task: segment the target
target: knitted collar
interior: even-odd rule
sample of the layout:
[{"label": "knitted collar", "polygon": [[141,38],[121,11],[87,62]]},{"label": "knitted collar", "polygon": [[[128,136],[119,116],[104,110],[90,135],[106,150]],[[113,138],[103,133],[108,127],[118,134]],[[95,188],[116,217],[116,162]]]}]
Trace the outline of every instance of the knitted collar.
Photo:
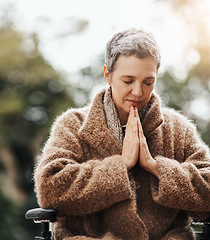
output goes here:
[{"label": "knitted collar", "polygon": [[109,87],[108,89],[107,87],[105,94],[104,93],[103,107],[104,111],[105,119],[107,126],[107,127],[110,131],[118,144],[120,148],[122,148],[123,142],[123,133],[121,124],[119,116],[117,112],[117,110],[111,95],[111,87]]},{"label": "knitted collar", "polygon": [[[118,144],[120,148],[122,148],[124,135],[123,132],[120,120],[116,107],[112,98],[111,87],[109,87],[108,89],[107,87],[105,94],[104,93],[103,106],[104,112],[106,124],[107,124],[107,127],[110,131]],[[148,112],[149,112],[150,109],[152,104],[154,101],[154,95],[152,95],[151,99],[145,107],[139,111],[139,114],[142,125],[143,124]],[[161,120],[160,123],[162,122]]]}]

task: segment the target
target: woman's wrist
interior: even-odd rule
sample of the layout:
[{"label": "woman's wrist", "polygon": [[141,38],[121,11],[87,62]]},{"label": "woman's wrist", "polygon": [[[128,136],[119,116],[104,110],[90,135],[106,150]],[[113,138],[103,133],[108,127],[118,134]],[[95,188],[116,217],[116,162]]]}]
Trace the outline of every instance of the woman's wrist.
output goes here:
[{"label": "woman's wrist", "polygon": [[146,165],[144,169],[149,172],[155,176],[159,179],[158,164],[156,160],[152,158],[151,159],[150,161],[149,159],[147,166]]}]

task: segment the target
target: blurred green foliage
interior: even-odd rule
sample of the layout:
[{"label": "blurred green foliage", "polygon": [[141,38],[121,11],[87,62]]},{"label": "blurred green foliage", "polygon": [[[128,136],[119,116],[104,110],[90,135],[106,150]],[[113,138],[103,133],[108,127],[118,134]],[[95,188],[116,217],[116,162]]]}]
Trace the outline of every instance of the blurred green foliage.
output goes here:
[{"label": "blurred green foliage", "polygon": [[49,128],[56,116],[71,106],[75,106],[74,102],[70,94],[71,86],[67,87],[64,79],[61,74],[54,69],[43,57],[39,50],[39,43],[36,34],[28,35],[16,30],[12,24],[8,26],[1,26],[0,31],[0,135],[0,205],[1,209],[0,224],[0,238],[5,240],[32,239],[35,234],[33,230],[38,228],[33,224],[24,222],[24,214],[27,209],[37,206],[35,196],[33,189],[32,175],[35,162],[35,158],[39,153],[41,147],[48,134]]},{"label": "blurred green foliage", "polygon": [[[210,146],[210,90],[210,70],[209,66],[210,60],[210,48],[209,13],[209,9],[205,0],[179,0],[175,1],[170,1],[170,4],[173,9],[175,14],[181,18],[186,27],[186,37],[188,34],[189,45],[185,50],[185,58],[179,66],[174,66],[167,69],[159,75],[159,78],[157,86],[158,92],[161,93],[165,105],[176,109],[180,111],[191,118],[196,124],[204,142],[209,146]],[[168,0],[156,0],[160,1],[168,3]]]}]

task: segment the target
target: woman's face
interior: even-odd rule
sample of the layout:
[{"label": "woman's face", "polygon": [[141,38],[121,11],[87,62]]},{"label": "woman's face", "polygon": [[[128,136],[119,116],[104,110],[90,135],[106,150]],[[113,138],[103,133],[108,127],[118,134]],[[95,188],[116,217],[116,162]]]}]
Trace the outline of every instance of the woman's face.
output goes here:
[{"label": "woman's face", "polygon": [[117,109],[122,125],[126,124],[128,116],[131,106],[137,107],[139,111],[147,104],[150,99],[153,90],[155,85],[156,79],[156,65],[155,61],[153,57],[146,57],[141,59],[136,57],[132,55],[127,57],[124,56],[120,56],[115,64],[114,72],[110,73],[109,72],[106,65],[104,67],[104,76],[106,80],[110,85],[112,90],[112,97]]}]

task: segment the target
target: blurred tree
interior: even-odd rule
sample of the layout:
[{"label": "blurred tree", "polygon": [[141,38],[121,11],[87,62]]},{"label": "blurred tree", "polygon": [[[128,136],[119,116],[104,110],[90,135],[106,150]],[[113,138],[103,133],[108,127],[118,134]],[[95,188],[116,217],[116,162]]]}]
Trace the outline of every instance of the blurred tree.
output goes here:
[{"label": "blurred tree", "polygon": [[209,19],[210,13],[205,0],[180,0],[176,1],[156,0],[159,1],[164,1],[171,5],[174,10],[174,14],[177,14],[182,20],[186,27],[186,35],[188,38],[189,44],[185,51],[185,58],[180,66],[177,67],[173,66],[170,67],[160,74],[157,86],[158,91],[162,94],[164,102],[167,106],[172,107],[183,112],[186,115],[193,119],[196,123],[204,141],[210,146],[210,107],[209,109],[210,101],[210,70],[209,66],[210,60],[210,32]]},{"label": "blurred tree", "polygon": [[[74,81],[74,85],[76,90],[74,94],[74,98],[75,102],[79,105],[82,105],[87,104],[88,101],[92,100],[92,99],[98,91],[99,90],[106,85],[106,82],[103,76],[104,55],[105,54],[102,54],[95,58],[95,59],[92,63],[92,64],[81,69],[76,77],[79,80],[75,82]],[[77,98],[78,94],[81,97]]]},{"label": "blurred tree", "polygon": [[25,239],[29,240],[29,232],[33,230],[34,226],[30,229],[23,228],[24,211],[28,208],[37,206],[33,191],[32,174],[34,166],[34,159],[39,154],[40,148],[48,133],[49,127],[56,116],[70,106],[75,106],[74,102],[71,96],[72,88],[66,86],[65,80],[43,57],[38,48],[39,43],[36,34],[28,35],[15,29],[11,21],[3,21],[0,30],[0,132],[0,195],[1,217],[5,215],[6,220],[2,220],[5,224],[0,224],[0,238],[6,240]]}]

